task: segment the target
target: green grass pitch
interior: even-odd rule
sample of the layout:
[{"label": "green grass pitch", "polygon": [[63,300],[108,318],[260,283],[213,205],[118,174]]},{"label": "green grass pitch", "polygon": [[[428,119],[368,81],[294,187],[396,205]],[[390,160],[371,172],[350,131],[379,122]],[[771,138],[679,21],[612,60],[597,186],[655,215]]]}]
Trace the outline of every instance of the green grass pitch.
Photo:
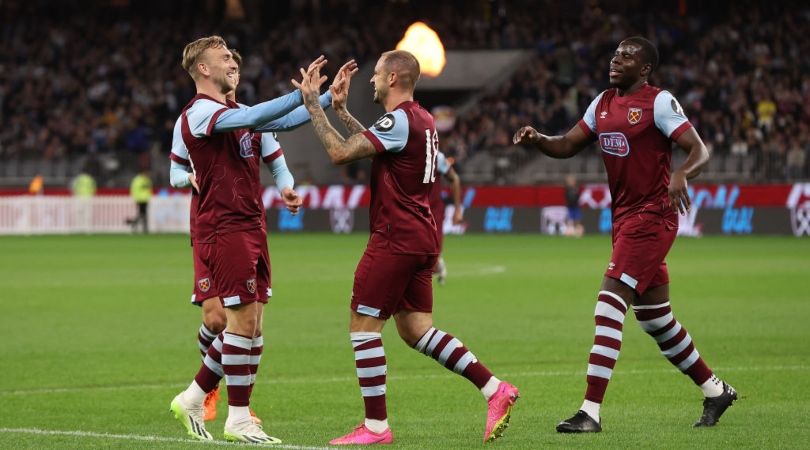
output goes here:
[{"label": "green grass pitch", "polygon": [[[604,432],[598,435],[558,436],[553,427],[578,409],[585,387],[584,372],[592,340],[594,299],[611,249],[608,236],[571,239],[523,235],[471,235],[446,239],[447,286],[435,288],[435,324],[459,337],[496,375],[517,385],[522,393],[506,435],[492,446],[499,448],[789,448],[810,447],[810,240],[784,237],[714,237],[678,239],[669,257],[672,302],[676,316],[688,329],[708,364],[737,388],[742,397],[713,429],[691,429],[701,410],[701,392],[663,358],[652,340],[628,316],[623,349],[602,409]],[[185,235],[0,237],[0,448],[210,448],[188,440],[167,409],[173,396],[188,384],[200,363],[195,338],[201,312],[188,304],[192,282],[191,252]],[[324,448],[328,440],[349,431],[363,416],[347,331],[352,274],[365,245],[366,235],[275,235],[270,236],[274,296],[265,315],[265,351],[252,406],[265,421],[265,430],[283,440],[286,448]],[[388,410],[397,448],[480,448],[486,412],[485,400],[471,384],[403,344],[390,324],[383,335],[388,361]],[[222,427],[228,406],[222,398],[218,419],[208,426],[222,447]]]}]

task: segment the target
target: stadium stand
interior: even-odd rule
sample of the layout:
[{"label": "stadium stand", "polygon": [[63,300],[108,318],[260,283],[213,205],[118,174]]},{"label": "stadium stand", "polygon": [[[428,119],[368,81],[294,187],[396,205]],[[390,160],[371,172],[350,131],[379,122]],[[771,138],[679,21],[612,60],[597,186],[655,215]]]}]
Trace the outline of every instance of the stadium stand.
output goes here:
[{"label": "stadium stand", "polygon": [[[35,174],[43,174],[48,185],[64,184],[84,167],[92,167],[101,186],[124,186],[139,167],[163,167],[175,117],[193,92],[193,85],[179,66],[179,52],[190,37],[218,32],[246,56],[239,96],[248,105],[289,90],[289,78],[300,64],[323,51],[335,67],[348,56],[370,64],[381,50],[393,47],[409,23],[423,19],[438,32],[448,50],[532,48],[536,55],[504,82],[490,87],[469,106],[459,109],[455,127],[441,137],[445,151],[456,158],[465,181],[475,183],[520,184],[559,182],[570,171],[584,181],[603,179],[603,169],[595,149],[572,161],[554,161],[508,144],[517,127],[531,122],[547,132],[565,132],[581,115],[588,103],[607,83],[606,66],[617,42],[624,36],[642,33],[658,43],[663,62],[652,81],[673,91],[715,155],[703,178],[720,182],[731,180],[779,182],[807,179],[810,172],[810,45],[804,37],[810,10],[800,2],[656,2],[448,1],[435,5],[427,1],[360,2],[348,1],[241,2],[245,10],[228,10],[226,2],[128,0],[50,2],[42,0],[0,2],[0,19],[5,50],[0,57],[0,185],[25,186]],[[204,7],[225,18],[217,23],[188,12]],[[70,14],[80,7],[85,14]]]}]

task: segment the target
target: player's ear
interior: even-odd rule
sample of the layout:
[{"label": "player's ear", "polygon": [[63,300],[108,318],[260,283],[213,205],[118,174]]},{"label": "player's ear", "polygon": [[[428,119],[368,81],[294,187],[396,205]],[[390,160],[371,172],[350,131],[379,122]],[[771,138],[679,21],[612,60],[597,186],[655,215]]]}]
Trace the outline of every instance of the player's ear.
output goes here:
[{"label": "player's ear", "polygon": [[652,64],[648,63],[645,63],[642,67],[640,73],[643,76],[648,78],[652,71]]},{"label": "player's ear", "polygon": [[398,80],[398,76],[396,72],[393,71],[389,73],[388,78],[389,86],[393,86]]}]

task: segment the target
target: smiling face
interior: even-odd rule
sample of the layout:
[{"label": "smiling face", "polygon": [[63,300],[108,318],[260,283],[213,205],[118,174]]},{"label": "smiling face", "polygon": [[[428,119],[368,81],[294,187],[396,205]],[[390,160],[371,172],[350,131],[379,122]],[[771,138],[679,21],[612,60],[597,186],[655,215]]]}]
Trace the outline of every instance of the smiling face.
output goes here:
[{"label": "smiling face", "polygon": [[644,62],[642,47],[636,43],[624,41],[619,44],[615,52],[613,57],[610,62],[609,71],[609,80],[611,86],[624,90],[628,89],[642,79],[647,77],[650,73],[652,69],[652,64]]},{"label": "smiling face", "polygon": [[200,72],[209,76],[222,93],[225,94],[235,90],[239,80],[239,76],[238,67],[230,51],[227,47],[221,47],[207,48],[200,59]]}]

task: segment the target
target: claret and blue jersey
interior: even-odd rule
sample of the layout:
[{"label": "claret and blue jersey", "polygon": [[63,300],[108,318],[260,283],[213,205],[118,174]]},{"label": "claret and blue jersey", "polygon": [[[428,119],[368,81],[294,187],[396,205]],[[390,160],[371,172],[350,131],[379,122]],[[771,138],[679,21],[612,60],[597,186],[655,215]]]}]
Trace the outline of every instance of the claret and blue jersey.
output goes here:
[{"label": "claret and blue jersey", "polygon": [[667,191],[670,173],[672,143],[691,126],[679,103],[669,92],[649,85],[645,85],[637,91],[620,97],[616,88],[605,90],[593,100],[578,125],[589,136],[596,140],[602,154],[607,173],[613,204],[614,222],[631,213],[643,210],[668,215],[674,214],[669,207]]},{"label": "claret and blue jersey", "polygon": [[439,248],[436,223],[430,208],[430,194],[436,178],[436,167],[439,150],[438,137],[432,116],[416,102],[408,101],[399,105],[392,111],[385,114],[371,127],[363,133],[373,144],[378,153],[373,159],[371,181],[370,229],[386,239],[392,252],[403,254],[438,254]]}]

